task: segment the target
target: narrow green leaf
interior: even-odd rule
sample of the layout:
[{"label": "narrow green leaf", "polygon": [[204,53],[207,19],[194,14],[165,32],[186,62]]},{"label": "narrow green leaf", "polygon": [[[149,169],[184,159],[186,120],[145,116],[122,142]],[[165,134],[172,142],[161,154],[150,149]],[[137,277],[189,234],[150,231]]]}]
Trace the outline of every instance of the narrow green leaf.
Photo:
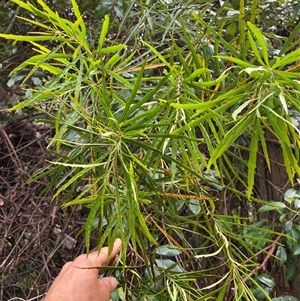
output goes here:
[{"label": "narrow green leaf", "polygon": [[221,55],[217,55],[219,56],[215,56],[218,58],[230,61],[237,64],[237,65],[241,66],[245,68],[256,68],[257,66],[250,63],[246,61],[242,60],[239,59],[234,57]]},{"label": "narrow green leaf", "polygon": [[116,54],[115,54],[106,62],[105,67],[108,68],[113,68],[115,64],[119,62],[122,58],[120,55]]},{"label": "narrow green leaf", "polygon": [[291,147],[292,143],[290,140],[286,130],[288,121],[286,120],[282,120],[283,118],[284,117],[280,116],[274,111],[270,108],[268,107],[264,107],[269,110],[270,110],[271,114],[268,114],[269,121],[272,126],[274,130],[275,135],[276,135],[280,142],[281,147],[284,160],[284,164],[290,181],[293,183],[294,179],[294,170],[299,176],[300,172],[299,161],[296,159],[292,151]]},{"label": "narrow green leaf", "polygon": [[201,88],[202,87],[211,87],[216,85],[222,82],[229,74],[228,72],[226,75],[227,69],[220,77],[214,80],[208,81],[201,81],[193,82],[193,85]]},{"label": "narrow green leaf", "polygon": [[232,118],[235,120],[236,120],[238,115],[252,102],[255,100],[251,98],[250,99],[241,104],[232,114]]},{"label": "narrow green leaf", "polygon": [[257,163],[257,162],[258,140],[260,135],[261,127],[260,119],[256,116],[254,122],[252,129],[252,136],[249,151],[250,152],[247,165],[248,165],[248,178],[247,193],[248,199],[250,199],[252,192],[254,184],[255,178],[255,171]]},{"label": "narrow green leaf", "polygon": [[86,39],[86,27],[81,14],[78,6],[75,0],[71,0],[73,10],[75,15],[77,19],[77,21],[75,23],[79,24],[81,28],[81,35],[82,41],[85,41]]},{"label": "narrow green leaf", "polygon": [[97,197],[90,211],[85,224],[85,244],[87,251],[88,254],[90,250],[90,246],[91,234],[95,218],[98,211],[101,206],[103,207],[105,192],[102,190],[97,196]]},{"label": "narrow green leaf", "polygon": [[[170,73],[167,75],[162,79],[160,81],[157,85],[146,94],[145,95],[141,100],[131,106],[129,109],[128,115],[129,115],[134,112],[150,99],[155,95],[160,88],[165,84],[168,79],[170,75]],[[119,125],[123,127],[128,124],[129,120],[125,120]],[[160,108],[157,109],[160,110]]]},{"label": "narrow green leaf", "polygon": [[[281,67],[280,68],[284,67],[288,65],[291,65],[296,62],[299,61],[300,53],[300,49],[297,49],[289,53],[282,57],[277,57],[275,62],[272,67],[273,69],[277,68]],[[288,71],[284,71],[282,72],[289,73]]]},{"label": "narrow green leaf", "polygon": [[78,52],[78,57],[80,66],[78,71],[77,74],[77,78],[74,93],[74,97],[72,97],[73,105],[74,103],[74,108],[76,109],[78,105],[81,92],[81,87],[83,80],[83,57],[81,53],[80,47],[77,48]]},{"label": "narrow green leaf", "polygon": [[160,61],[164,63],[165,65],[171,69],[172,66],[169,63],[160,52],[156,50],[153,46],[142,40],[141,42],[145,45],[158,57]]},{"label": "narrow green leaf", "polygon": [[[28,41],[26,42],[35,41],[46,41],[53,40],[54,38],[53,34],[51,33],[44,33],[44,35],[34,36],[28,35],[30,36],[22,35],[5,34],[1,34],[0,32],[0,37],[6,39],[18,41]],[[61,41],[65,42],[65,40],[64,38],[60,38],[56,36],[55,39],[56,41]]]},{"label": "narrow green leaf", "polygon": [[[279,57],[283,55],[283,54],[288,52],[292,46],[293,45],[292,41],[293,42],[296,36],[297,37],[299,35],[300,29],[300,22],[298,22],[298,24],[294,27],[292,31],[289,35],[281,49],[279,55],[278,55]],[[299,44],[299,39],[297,39],[297,40]]]},{"label": "narrow green leaf", "polygon": [[204,73],[211,73],[211,70],[210,70],[206,68],[201,68],[199,69],[198,69],[191,74],[191,75],[184,79],[184,81],[188,81],[192,80],[196,77],[198,77]]},{"label": "narrow green leaf", "polygon": [[54,36],[55,32],[53,28],[47,25],[37,21],[30,19],[24,17],[18,16],[18,19],[20,19],[24,21],[32,24],[38,26],[36,27],[40,27],[48,30],[48,33],[53,32],[53,34]]},{"label": "narrow green leaf", "polygon": [[63,185],[60,186],[60,187],[55,193],[52,198],[53,199],[54,199],[67,189],[68,187],[78,179],[82,177],[83,175],[89,171],[90,171],[90,167],[86,168],[84,168],[84,169],[78,172],[70,179]]},{"label": "narrow green leaf", "polygon": [[80,12],[79,8],[75,0],[71,0],[73,11],[77,19],[81,19],[82,17],[81,13]]},{"label": "narrow green leaf", "polygon": [[97,51],[101,52],[101,50],[104,44],[105,40],[106,37],[108,32],[109,26],[109,21],[110,23],[109,16],[107,15],[105,15],[104,20],[102,25],[102,29],[99,37]]},{"label": "narrow green leaf", "polygon": [[191,13],[191,14],[194,19],[202,26],[206,29],[215,37],[217,37],[228,50],[230,53],[236,57],[240,57],[239,53],[236,50],[233,46],[224,39],[221,33],[219,33],[216,31],[210,26],[198,15],[194,12]]},{"label": "narrow green leaf", "polygon": [[261,130],[260,133],[260,142],[262,149],[265,161],[268,167],[269,172],[271,170],[271,166],[270,161],[268,149],[266,141],[265,134],[263,130]]},{"label": "narrow green leaf", "polygon": [[[264,37],[260,30],[253,24],[252,23],[248,21],[247,24],[250,29],[253,33],[260,44],[264,60],[266,65],[269,66],[268,50],[268,46]],[[254,49],[253,50],[254,52]]]},{"label": "narrow green leaf", "polygon": [[288,108],[285,97],[284,93],[281,91],[278,96],[284,110],[287,115],[288,113]]},{"label": "narrow green leaf", "polygon": [[259,63],[263,66],[265,65],[264,62],[263,62],[257,47],[255,42],[249,29],[247,33],[249,42],[255,57]]},{"label": "narrow green leaf", "polygon": [[233,128],[229,130],[225,136],[220,142],[217,147],[213,152],[207,166],[208,170],[209,169],[211,165],[215,163],[218,158],[223,155],[223,154],[236,140],[248,127],[252,122],[253,116],[251,115],[247,115],[249,116],[244,116]]},{"label": "narrow green leaf", "polygon": [[119,119],[119,123],[128,118],[128,114],[132,105],[132,104],[135,99],[137,94],[140,87],[140,84],[144,74],[144,70],[147,62],[145,59],[141,67],[141,69],[137,77],[136,78],[135,83],[130,96],[128,100],[126,101],[126,105],[122,114]]},{"label": "narrow green leaf", "polygon": [[86,204],[94,203],[96,199],[96,196],[89,196],[89,197],[77,199],[70,201],[67,202],[62,205],[62,208],[66,208],[70,206]]},{"label": "narrow green leaf", "polygon": [[31,10],[31,6],[32,6],[29,2],[25,3],[24,1],[16,0],[12,0],[12,2],[16,3],[19,7],[20,5],[20,7],[32,12]]},{"label": "narrow green leaf", "polygon": [[239,43],[241,51],[241,56],[242,58],[246,58],[246,55],[248,44],[246,41],[245,28],[246,28],[245,19],[245,6],[244,1],[239,1],[240,3],[240,10],[238,22],[239,36]]},{"label": "narrow green leaf", "polygon": [[181,17],[180,24],[181,22],[181,27],[183,34],[184,39],[187,44],[190,51],[190,53],[193,59],[194,64],[195,64],[197,69],[200,69],[201,67],[200,62],[198,59],[196,51],[195,46],[196,45],[193,40],[189,35],[183,22],[182,18]]},{"label": "narrow green leaf", "polygon": [[117,45],[111,46],[99,49],[96,53],[107,54],[113,53],[127,48],[127,46],[123,44],[119,44]]}]

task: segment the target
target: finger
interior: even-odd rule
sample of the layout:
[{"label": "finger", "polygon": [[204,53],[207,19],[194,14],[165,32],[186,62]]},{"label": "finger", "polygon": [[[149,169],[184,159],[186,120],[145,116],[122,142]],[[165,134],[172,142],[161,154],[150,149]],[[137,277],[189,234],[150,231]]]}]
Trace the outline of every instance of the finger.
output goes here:
[{"label": "finger", "polygon": [[114,277],[106,277],[98,280],[99,284],[99,289],[98,296],[101,296],[101,300],[109,300],[110,296],[111,293],[117,288],[118,282]]},{"label": "finger", "polygon": [[104,247],[98,252],[99,251],[91,252],[86,258],[86,254],[81,255],[74,260],[74,264],[79,266],[92,267],[96,267],[108,264],[110,260],[116,256],[119,252],[121,248],[122,243],[120,239],[119,238],[115,240],[113,248],[111,253],[109,255],[108,251],[109,251],[108,247]]}]

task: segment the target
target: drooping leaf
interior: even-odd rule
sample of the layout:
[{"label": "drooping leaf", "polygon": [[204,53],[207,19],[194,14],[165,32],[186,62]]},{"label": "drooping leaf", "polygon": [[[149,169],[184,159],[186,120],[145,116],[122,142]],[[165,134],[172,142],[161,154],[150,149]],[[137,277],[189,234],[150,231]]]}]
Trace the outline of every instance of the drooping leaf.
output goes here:
[{"label": "drooping leaf", "polygon": [[221,140],[217,147],[213,152],[209,161],[208,164],[207,168],[209,169],[212,164],[215,164],[216,160],[228,149],[245,130],[252,122],[252,117],[253,116],[249,115],[244,117],[238,122],[236,124],[232,129],[228,131],[224,138]]}]

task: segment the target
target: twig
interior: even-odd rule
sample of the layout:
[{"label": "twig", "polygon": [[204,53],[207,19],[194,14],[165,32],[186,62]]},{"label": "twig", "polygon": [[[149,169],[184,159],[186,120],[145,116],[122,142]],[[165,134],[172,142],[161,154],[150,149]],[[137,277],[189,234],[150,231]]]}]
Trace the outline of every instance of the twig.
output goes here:
[{"label": "twig", "polygon": [[265,258],[261,264],[253,269],[248,276],[244,278],[243,281],[244,282],[248,281],[250,277],[257,273],[259,270],[264,269],[267,263],[273,254],[275,250],[276,246],[278,243],[281,237],[280,234],[270,246],[267,246],[271,249],[270,250]]},{"label": "twig", "polygon": [[0,132],[2,135],[7,145],[8,149],[10,149],[12,151],[13,155],[11,155],[11,158],[13,162],[14,162],[16,166],[18,166],[20,171],[21,171],[23,175],[25,175],[29,177],[28,173],[24,171],[24,170],[18,156],[16,151],[13,145],[10,140],[10,139],[1,125],[0,126]]},{"label": "twig", "polygon": [[11,32],[14,25],[17,19],[17,15],[19,14],[20,10],[20,6],[17,6],[14,16],[11,21],[7,28],[6,29],[4,33],[7,34],[9,34]]},{"label": "twig", "polygon": [[[282,236],[280,235],[279,234],[272,244],[266,247],[262,250],[256,253],[255,256],[257,256],[261,253],[269,249],[271,249],[270,250],[265,258],[261,264],[253,269],[248,276],[244,278],[243,281],[245,282],[252,276],[258,272],[259,270],[264,269],[271,256],[272,256],[279,241]],[[298,213],[295,213],[291,219],[291,221],[295,221],[294,220],[298,215]],[[284,232],[285,231],[282,231],[282,235]],[[249,259],[244,262],[251,260]]]}]

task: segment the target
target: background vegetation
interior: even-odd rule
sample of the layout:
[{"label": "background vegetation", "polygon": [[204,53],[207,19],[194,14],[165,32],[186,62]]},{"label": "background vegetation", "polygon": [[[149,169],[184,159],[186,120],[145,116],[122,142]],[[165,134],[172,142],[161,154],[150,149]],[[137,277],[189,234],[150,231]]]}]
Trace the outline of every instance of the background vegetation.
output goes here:
[{"label": "background vegetation", "polygon": [[119,236],[125,243],[117,266],[104,269],[117,276],[122,285],[111,298],[119,300],[300,300],[299,281],[300,230],[298,212],[300,205],[299,176],[300,90],[299,1],[130,1],[91,1],[46,3],[41,0],[25,2],[14,0],[4,6],[13,15],[16,11],[19,16],[17,21],[3,20],[1,38],[8,40],[0,46],[11,56],[23,45],[28,51],[19,63],[9,64],[9,57],[3,64],[3,70],[10,70],[10,79],[4,83],[15,93],[3,102],[6,108],[1,127],[19,116],[8,113],[26,114],[39,113],[33,124],[50,124],[47,149],[51,158],[29,178],[28,183],[50,179],[39,193],[39,198],[53,190],[53,200],[58,200],[63,208],[89,208],[82,227],[88,252],[95,236],[98,248]]}]

